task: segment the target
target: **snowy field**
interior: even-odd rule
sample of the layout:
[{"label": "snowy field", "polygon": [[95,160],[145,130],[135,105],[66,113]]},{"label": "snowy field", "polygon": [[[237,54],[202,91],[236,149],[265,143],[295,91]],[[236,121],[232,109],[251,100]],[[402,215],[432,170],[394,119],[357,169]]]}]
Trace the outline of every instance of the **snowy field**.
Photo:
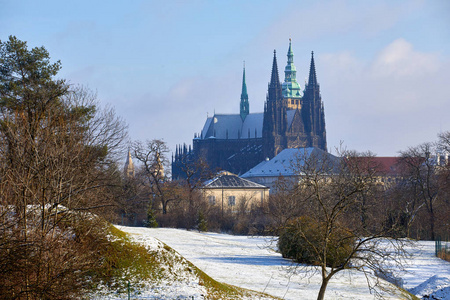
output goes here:
[{"label": "snowy field", "polygon": [[[293,274],[289,260],[284,259],[272,249],[276,246],[269,239],[258,237],[237,236],[213,233],[202,233],[177,229],[161,228],[156,229],[116,226],[120,229],[131,234],[136,241],[147,244],[154,238],[158,239],[171,247],[184,257],[216,280],[237,286],[265,293],[285,299],[316,299],[320,284],[320,275],[311,271],[311,267],[296,268]],[[410,252],[414,254],[407,268],[407,272],[400,274],[404,281],[404,288],[410,290],[418,296],[434,293],[435,299],[450,299],[450,263],[444,261],[434,257],[434,242],[421,242]],[[367,286],[367,281],[364,275],[356,271],[346,271],[337,274],[330,282],[325,295],[325,299],[374,299]],[[398,296],[385,295],[386,299],[399,299]]]}]

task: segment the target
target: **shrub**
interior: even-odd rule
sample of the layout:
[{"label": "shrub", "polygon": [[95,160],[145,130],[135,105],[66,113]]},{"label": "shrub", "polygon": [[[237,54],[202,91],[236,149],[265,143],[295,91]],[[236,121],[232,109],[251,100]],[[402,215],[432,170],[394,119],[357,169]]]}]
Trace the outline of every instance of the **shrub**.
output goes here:
[{"label": "shrub", "polygon": [[200,232],[204,232],[208,231],[208,227],[207,222],[204,215],[202,211],[200,211],[198,215],[197,223],[197,227]]},{"label": "shrub", "polygon": [[146,224],[145,222],[146,227],[153,228],[157,228],[159,225],[156,219],[155,215],[155,211],[151,208],[149,208],[147,214],[147,219]]},{"label": "shrub", "polygon": [[[353,249],[354,241],[354,237],[351,232],[344,228],[340,227],[333,227],[327,242],[325,238],[326,228],[324,223],[313,219],[307,216],[303,216],[288,223],[281,231],[279,235],[278,246],[279,250],[284,258],[289,258],[293,259],[297,262],[306,264],[317,265],[325,258],[327,267],[336,267],[345,264]],[[324,249],[327,251],[325,256]]]}]

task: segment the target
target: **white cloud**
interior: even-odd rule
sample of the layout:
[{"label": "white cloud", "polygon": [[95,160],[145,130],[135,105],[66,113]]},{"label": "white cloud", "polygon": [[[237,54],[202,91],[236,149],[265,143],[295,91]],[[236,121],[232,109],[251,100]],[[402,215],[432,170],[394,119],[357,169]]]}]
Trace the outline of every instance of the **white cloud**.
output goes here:
[{"label": "white cloud", "polygon": [[351,147],[360,150],[371,150],[382,155],[394,155],[399,151],[409,146],[436,139],[436,134],[441,130],[450,130],[450,119],[448,115],[449,96],[446,90],[447,80],[450,76],[450,60],[436,53],[429,53],[417,51],[411,43],[403,39],[397,39],[384,47],[374,56],[368,60],[359,59],[349,52],[331,53],[318,56],[316,64],[321,66],[321,89],[326,110],[329,145],[333,146],[338,144],[341,139],[348,143]]},{"label": "white cloud", "polygon": [[414,50],[412,44],[401,38],[394,41],[382,50],[376,58],[371,67],[372,75],[379,78],[388,77],[398,78],[400,77],[407,78],[422,77],[435,74],[439,67],[439,60],[436,54],[432,53],[421,53]]}]

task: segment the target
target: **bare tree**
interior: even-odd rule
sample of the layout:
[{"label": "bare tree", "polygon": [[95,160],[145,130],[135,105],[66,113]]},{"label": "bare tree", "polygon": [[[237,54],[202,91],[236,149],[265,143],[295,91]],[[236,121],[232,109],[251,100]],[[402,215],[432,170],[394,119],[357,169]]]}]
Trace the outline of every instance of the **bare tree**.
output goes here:
[{"label": "bare tree", "polygon": [[[176,181],[178,185],[184,189],[183,197],[187,202],[187,206],[186,227],[191,228],[197,223],[194,217],[202,213],[202,217],[206,213],[204,208],[202,196],[199,189],[207,179],[213,178],[213,174],[205,160],[201,158],[197,158],[190,153],[188,154],[179,154],[184,156],[180,160],[178,167],[184,176]],[[201,212],[198,210],[204,210]]]},{"label": "bare tree", "polygon": [[301,212],[294,220],[293,216],[279,229],[281,248],[286,247],[285,238],[296,247],[295,256],[290,252],[293,248],[287,248],[286,256],[295,258],[298,262],[309,263],[317,266],[322,278],[322,282],[317,299],[324,299],[325,292],[328,284],[332,277],[339,272],[346,269],[354,269],[366,272],[386,270],[385,259],[390,258],[394,248],[398,256],[392,258],[399,263],[398,258],[405,254],[403,240],[392,237],[397,228],[397,224],[387,225],[374,210],[376,206],[366,206],[364,216],[360,213],[363,202],[377,201],[375,196],[380,190],[378,182],[379,171],[370,153],[359,153],[346,151],[341,154],[340,159],[335,159],[325,153],[317,155],[305,156],[300,155],[297,163],[293,166],[297,173],[299,180],[298,184],[287,192],[294,199],[297,207],[293,211]]},{"label": "bare tree", "polygon": [[[292,181],[281,177],[277,181],[275,185],[276,193],[270,195],[269,200],[268,209],[272,225],[272,230],[276,235],[279,230],[285,227],[287,223],[299,217],[302,213],[302,209],[297,200],[298,189],[296,193],[292,191]],[[299,189],[302,187],[296,187]]]},{"label": "bare tree", "polygon": [[444,151],[448,154],[450,154],[450,131],[445,131],[447,132],[443,132],[438,135],[439,140],[438,141],[438,149],[442,151]]},{"label": "bare tree", "polygon": [[419,208],[423,206],[425,207],[428,214],[428,220],[430,236],[433,241],[436,238],[435,225],[436,204],[441,194],[436,162],[434,155],[435,151],[434,145],[430,143],[425,143],[418,146],[409,148],[408,150],[401,152],[401,162],[403,174],[402,175],[403,179],[408,185],[408,196],[412,199],[419,202],[418,204]]},{"label": "bare tree", "polygon": [[170,203],[181,200],[179,194],[176,190],[177,186],[175,186],[169,181],[168,170],[168,163],[167,154],[169,150],[165,142],[161,140],[156,139],[152,140],[148,140],[145,144],[139,141],[133,142],[133,149],[134,155],[138,161],[142,163],[142,175],[147,179],[147,183],[150,189],[151,206],[153,206],[154,200],[161,205],[163,215],[167,214],[169,205]]}]

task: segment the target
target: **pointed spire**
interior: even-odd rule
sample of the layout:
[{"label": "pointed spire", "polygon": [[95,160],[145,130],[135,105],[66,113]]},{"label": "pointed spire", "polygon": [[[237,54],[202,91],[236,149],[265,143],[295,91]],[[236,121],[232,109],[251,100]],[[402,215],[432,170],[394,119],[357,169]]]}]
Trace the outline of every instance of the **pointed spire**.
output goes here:
[{"label": "pointed spire", "polygon": [[276,54],[276,50],[274,50],[273,64],[272,68],[271,79],[269,86],[271,87],[275,87],[280,85],[278,71]]},{"label": "pointed spire", "polygon": [[314,53],[312,50],[311,56],[310,71],[309,75],[308,88],[313,88],[317,87],[318,84],[317,83],[316,73],[315,66],[314,57]]},{"label": "pointed spire", "polygon": [[134,166],[131,155],[130,148],[128,151],[127,159],[124,166],[124,173],[126,177],[134,177],[135,175],[135,171]]},{"label": "pointed spire", "polygon": [[294,63],[293,62],[293,55],[294,57],[291,45],[291,37],[289,40],[289,46],[287,55],[288,59],[288,64]]},{"label": "pointed spire", "polygon": [[244,60],[243,72],[243,76],[242,87],[241,100],[243,96],[248,98],[246,82],[245,73],[245,62]]},{"label": "pointed spire", "polygon": [[240,115],[243,122],[249,113],[249,103],[248,99],[247,88],[245,78],[245,62],[244,60],[243,75],[242,88],[240,106]]}]

